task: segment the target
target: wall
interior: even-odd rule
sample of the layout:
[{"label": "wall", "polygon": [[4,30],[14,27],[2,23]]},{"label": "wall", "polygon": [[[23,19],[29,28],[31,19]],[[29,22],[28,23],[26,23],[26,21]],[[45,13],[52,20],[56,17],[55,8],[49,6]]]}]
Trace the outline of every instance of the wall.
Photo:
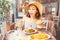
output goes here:
[{"label": "wall", "polygon": [[59,1],[59,17],[60,15],[60,0]]},{"label": "wall", "polygon": [[52,11],[52,8],[56,8],[55,12],[55,16],[57,12],[57,8],[58,6],[56,1],[55,3],[45,4],[43,4],[43,9],[43,13],[45,13],[45,9],[44,8],[47,7],[48,7],[49,11]]}]

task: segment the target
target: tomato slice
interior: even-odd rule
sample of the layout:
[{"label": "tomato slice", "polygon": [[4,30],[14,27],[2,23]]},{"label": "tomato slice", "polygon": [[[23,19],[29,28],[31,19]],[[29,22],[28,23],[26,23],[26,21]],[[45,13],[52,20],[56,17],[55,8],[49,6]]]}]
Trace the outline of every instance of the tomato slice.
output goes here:
[{"label": "tomato slice", "polygon": [[35,32],[36,31],[32,29],[31,32]]}]

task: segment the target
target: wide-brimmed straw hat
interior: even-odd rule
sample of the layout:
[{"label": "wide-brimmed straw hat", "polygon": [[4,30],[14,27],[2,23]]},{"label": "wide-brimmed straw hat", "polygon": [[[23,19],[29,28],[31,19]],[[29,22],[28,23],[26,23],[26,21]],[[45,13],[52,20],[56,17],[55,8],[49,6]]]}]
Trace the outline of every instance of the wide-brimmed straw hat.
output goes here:
[{"label": "wide-brimmed straw hat", "polygon": [[38,9],[42,17],[42,4],[38,2],[30,2],[29,4],[23,7],[27,13],[29,5],[31,5],[31,4],[36,6]]}]

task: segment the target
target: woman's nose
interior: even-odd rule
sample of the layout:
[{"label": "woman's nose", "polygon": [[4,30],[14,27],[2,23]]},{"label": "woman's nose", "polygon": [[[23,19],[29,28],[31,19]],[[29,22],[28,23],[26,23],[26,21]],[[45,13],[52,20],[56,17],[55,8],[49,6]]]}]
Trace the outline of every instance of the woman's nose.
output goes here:
[{"label": "woman's nose", "polygon": [[31,9],[30,11],[32,12],[34,10]]}]

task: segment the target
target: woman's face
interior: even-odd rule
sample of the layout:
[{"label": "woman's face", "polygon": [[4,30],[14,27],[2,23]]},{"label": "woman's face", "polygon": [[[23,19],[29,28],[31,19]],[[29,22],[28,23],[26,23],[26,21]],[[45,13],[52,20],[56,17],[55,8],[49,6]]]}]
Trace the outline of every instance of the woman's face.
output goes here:
[{"label": "woman's face", "polygon": [[30,16],[33,16],[37,11],[35,6],[34,5],[30,5],[32,6],[29,6],[28,13],[29,11]]}]

